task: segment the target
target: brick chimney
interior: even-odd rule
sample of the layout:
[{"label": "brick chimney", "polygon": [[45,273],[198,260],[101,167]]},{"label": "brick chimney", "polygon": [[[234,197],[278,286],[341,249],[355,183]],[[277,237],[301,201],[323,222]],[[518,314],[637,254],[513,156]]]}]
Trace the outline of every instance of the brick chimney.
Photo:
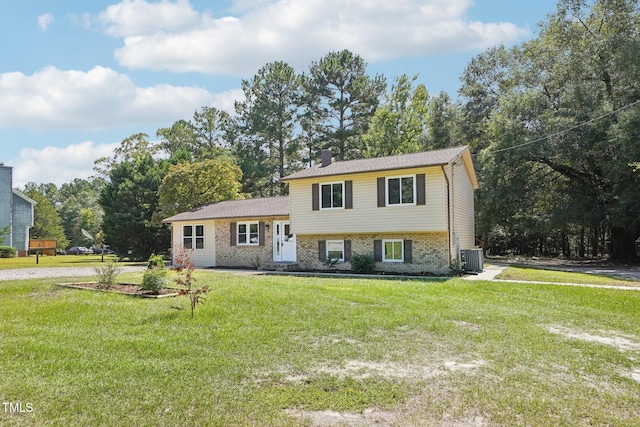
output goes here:
[{"label": "brick chimney", "polygon": [[329,149],[323,149],[321,153],[321,167],[325,167],[331,164],[332,162],[332,151]]}]

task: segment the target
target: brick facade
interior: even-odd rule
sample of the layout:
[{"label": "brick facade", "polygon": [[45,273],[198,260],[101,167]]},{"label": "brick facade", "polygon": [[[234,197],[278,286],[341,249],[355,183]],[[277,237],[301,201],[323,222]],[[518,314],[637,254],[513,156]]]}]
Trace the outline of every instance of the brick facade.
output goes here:
[{"label": "brick facade", "polygon": [[[351,253],[364,254],[374,254],[374,240],[395,239],[407,239],[412,241],[412,263],[376,262],[376,271],[403,273],[428,273],[440,275],[449,273],[449,261],[447,257],[447,232],[439,233],[412,233],[390,234],[349,234],[329,236],[323,235],[297,235],[297,257],[300,268],[307,270],[324,270],[329,268],[319,259],[318,240],[351,240]],[[351,270],[351,262],[339,262],[334,268],[338,270]]]},{"label": "brick facade", "polygon": [[[284,220],[287,218],[260,218],[252,219],[227,220],[219,220],[215,222],[215,246],[216,266],[221,267],[245,267],[258,268],[273,261],[273,222],[279,220]],[[242,222],[258,222],[261,221],[265,222],[264,246],[231,246],[230,227],[231,222],[241,223]]]}]

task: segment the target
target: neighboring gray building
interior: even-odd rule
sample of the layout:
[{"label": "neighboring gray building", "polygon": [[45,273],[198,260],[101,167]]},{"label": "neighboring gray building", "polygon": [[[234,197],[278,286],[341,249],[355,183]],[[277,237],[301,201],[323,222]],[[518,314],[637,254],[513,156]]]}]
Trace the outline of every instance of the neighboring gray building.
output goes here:
[{"label": "neighboring gray building", "polygon": [[12,168],[0,162],[0,230],[4,230],[8,226],[9,235],[4,235],[4,240],[1,245],[14,247],[18,252],[19,256],[23,256],[27,254],[29,249],[29,228],[34,226],[34,207],[36,202],[20,192],[12,188]]}]

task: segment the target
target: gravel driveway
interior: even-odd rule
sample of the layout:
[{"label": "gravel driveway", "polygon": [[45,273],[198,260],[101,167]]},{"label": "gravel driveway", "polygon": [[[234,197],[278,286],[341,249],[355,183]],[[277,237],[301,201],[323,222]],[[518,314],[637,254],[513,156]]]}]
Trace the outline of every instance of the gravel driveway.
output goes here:
[{"label": "gravel driveway", "polygon": [[[48,268],[26,268],[16,269],[0,270],[0,281],[10,280],[33,279],[52,277],[64,277],[87,276],[94,276],[95,272],[94,267],[52,267]],[[125,266],[123,267],[119,267],[123,273],[128,272],[142,271],[146,268],[143,266]]]}]

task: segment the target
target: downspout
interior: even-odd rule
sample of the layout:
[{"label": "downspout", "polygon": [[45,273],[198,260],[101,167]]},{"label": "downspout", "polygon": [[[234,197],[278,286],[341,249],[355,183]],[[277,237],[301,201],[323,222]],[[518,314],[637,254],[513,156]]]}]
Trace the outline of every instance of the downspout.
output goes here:
[{"label": "downspout", "polygon": [[447,209],[447,237],[448,242],[447,251],[447,258],[450,265],[451,263],[451,227],[450,204],[450,184],[449,179],[446,173],[444,165],[440,165],[446,182]]}]

